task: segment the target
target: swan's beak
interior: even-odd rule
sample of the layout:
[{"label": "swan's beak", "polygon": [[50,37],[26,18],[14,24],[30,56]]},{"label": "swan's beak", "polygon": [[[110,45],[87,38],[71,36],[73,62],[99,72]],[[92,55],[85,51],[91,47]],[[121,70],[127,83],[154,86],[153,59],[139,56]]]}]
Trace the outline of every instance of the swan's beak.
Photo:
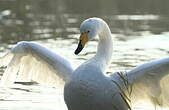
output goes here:
[{"label": "swan's beak", "polygon": [[81,52],[88,40],[88,33],[85,33],[81,34],[79,43],[77,48],[74,53],[77,55],[78,54]]}]

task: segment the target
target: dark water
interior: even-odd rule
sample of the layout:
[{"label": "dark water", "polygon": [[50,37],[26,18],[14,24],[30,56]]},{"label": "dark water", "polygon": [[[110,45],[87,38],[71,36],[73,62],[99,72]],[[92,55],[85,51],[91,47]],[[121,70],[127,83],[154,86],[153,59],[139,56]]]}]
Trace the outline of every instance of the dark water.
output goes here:
[{"label": "dark water", "polygon": [[[169,56],[169,6],[168,8],[169,0],[0,0],[0,54],[1,56],[16,43],[23,40],[38,42],[63,56],[67,57],[69,59],[77,66],[91,57],[96,53],[97,40],[91,41],[79,56],[75,56],[73,53],[77,45],[79,34],[79,26],[82,21],[90,17],[99,17],[105,20],[109,25],[114,37],[114,51],[111,65],[108,70],[109,73],[118,70],[128,70],[140,64],[156,59],[158,59]],[[36,85],[26,86],[16,85],[16,89],[2,89],[0,92],[0,110],[65,110],[65,107],[61,93],[52,88],[47,88]]]},{"label": "dark water", "polygon": [[100,17],[107,21],[111,28],[112,32],[124,35],[133,35],[141,33],[139,32],[149,31],[150,33],[157,34],[168,31],[169,29],[169,6],[168,8],[169,1],[165,0],[161,1],[162,0],[125,0],[127,1],[121,0],[84,0],[86,1],[80,0],[0,0],[0,42],[5,43],[15,43],[22,40],[31,40],[48,39],[52,38],[53,39],[60,37],[61,38],[69,38],[69,34],[79,34],[79,26],[82,21],[87,18],[92,17]]}]

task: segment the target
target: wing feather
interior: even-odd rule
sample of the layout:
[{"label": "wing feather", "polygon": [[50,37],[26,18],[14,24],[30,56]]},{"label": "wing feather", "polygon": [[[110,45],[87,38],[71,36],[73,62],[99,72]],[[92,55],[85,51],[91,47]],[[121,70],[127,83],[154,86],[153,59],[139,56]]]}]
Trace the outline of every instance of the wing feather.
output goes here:
[{"label": "wing feather", "polygon": [[128,72],[120,73],[118,73],[118,72],[111,75],[110,79],[117,82],[120,86],[125,94],[129,100],[130,102],[128,103],[136,104],[143,103],[156,105],[165,107],[169,107],[169,58],[163,58],[165,59],[157,60],[143,64]]},{"label": "wing feather", "polygon": [[128,72],[127,71],[127,76],[130,83],[130,86],[132,86],[132,97],[133,102],[143,102],[145,103],[146,101],[154,105],[169,107],[169,58],[164,58],[164,59],[152,61],[153,62],[146,63]]},{"label": "wing feather", "polygon": [[74,69],[73,68],[69,61],[59,55],[40,45],[36,43],[28,42],[24,42],[26,41],[18,43],[14,48],[12,48],[10,52],[0,59],[0,66],[7,66],[7,67],[2,77],[1,82],[2,85],[11,85],[16,79],[20,81],[30,81],[32,80],[42,84],[49,85],[57,87],[61,85],[63,85],[64,82],[68,80]]}]

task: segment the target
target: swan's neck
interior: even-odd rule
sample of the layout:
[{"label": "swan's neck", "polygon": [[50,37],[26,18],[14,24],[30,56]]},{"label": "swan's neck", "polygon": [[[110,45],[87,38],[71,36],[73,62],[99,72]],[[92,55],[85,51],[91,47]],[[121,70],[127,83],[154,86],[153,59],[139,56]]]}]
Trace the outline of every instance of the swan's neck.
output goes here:
[{"label": "swan's neck", "polygon": [[111,60],[112,52],[113,51],[112,48],[113,46],[112,41],[112,37],[111,32],[107,24],[106,23],[105,27],[104,27],[102,32],[100,32],[99,37],[99,41],[96,55],[93,57],[95,63],[96,62],[98,64],[99,68],[102,68],[100,69],[104,72],[107,66]]}]

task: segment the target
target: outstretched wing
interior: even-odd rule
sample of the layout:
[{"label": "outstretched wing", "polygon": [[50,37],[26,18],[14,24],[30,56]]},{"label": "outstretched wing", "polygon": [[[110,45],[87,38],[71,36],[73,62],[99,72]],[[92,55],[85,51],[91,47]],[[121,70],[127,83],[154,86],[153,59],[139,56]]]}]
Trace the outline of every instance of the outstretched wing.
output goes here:
[{"label": "outstretched wing", "polygon": [[141,65],[134,69],[128,72],[124,73],[114,73],[111,77],[112,80],[116,81],[117,85],[118,84],[124,95],[123,95],[127,102],[130,102],[130,104],[147,103],[151,104],[165,107],[169,107],[169,58],[163,58],[165,59],[157,60]]},{"label": "outstretched wing", "polygon": [[11,49],[9,53],[8,53],[4,56],[0,58],[0,66],[7,66],[7,67],[1,79],[1,84],[4,85],[11,85],[17,79],[20,81],[30,81],[32,80],[42,84],[49,85],[57,87],[64,84],[63,83],[67,80],[68,80],[74,69],[73,68],[69,61],[59,55],[40,45],[36,43],[28,42],[23,41],[23,42],[18,43],[15,47]]}]

